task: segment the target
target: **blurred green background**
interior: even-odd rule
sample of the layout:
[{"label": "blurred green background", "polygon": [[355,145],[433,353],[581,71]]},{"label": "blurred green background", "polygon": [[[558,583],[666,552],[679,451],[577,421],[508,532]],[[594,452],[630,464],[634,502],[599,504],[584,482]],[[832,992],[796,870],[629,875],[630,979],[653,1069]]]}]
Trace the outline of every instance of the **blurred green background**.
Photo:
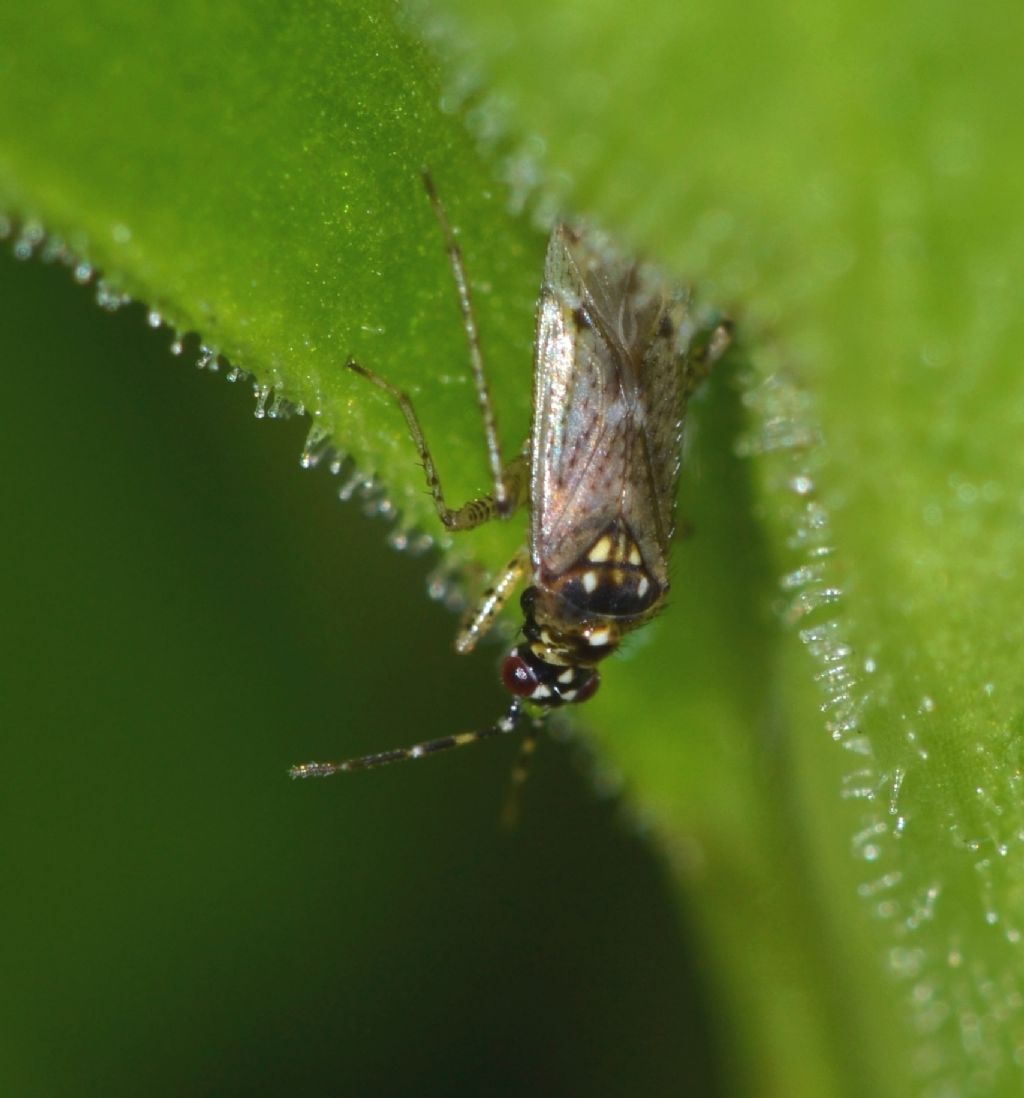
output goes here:
[{"label": "blurred green background", "polygon": [[[286,765],[310,757],[381,748],[490,721],[502,705],[493,646],[463,661],[450,652],[456,620],[424,593],[431,558],[412,559],[385,546],[386,526],[337,501],[329,474],[299,469],[304,421],[255,423],[248,389],[202,373],[168,353],[169,333],[149,330],[139,306],[106,315],[62,267],[18,262],[3,248],[0,267],[5,394],[0,444],[4,523],[0,561],[4,583],[0,708],[7,757],[0,779],[4,823],[3,978],[0,1085],[3,1095],[503,1094],[719,1094],[715,1026],[698,963],[678,934],[679,913],[652,849],[618,819],[615,801],[595,799],[576,747],[543,743],[517,834],[502,834],[497,817],[516,744],[502,741],[424,763],[319,784],[289,782]],[[421,638],[418,660],[390,657],[393,640],[412,631]]]}]

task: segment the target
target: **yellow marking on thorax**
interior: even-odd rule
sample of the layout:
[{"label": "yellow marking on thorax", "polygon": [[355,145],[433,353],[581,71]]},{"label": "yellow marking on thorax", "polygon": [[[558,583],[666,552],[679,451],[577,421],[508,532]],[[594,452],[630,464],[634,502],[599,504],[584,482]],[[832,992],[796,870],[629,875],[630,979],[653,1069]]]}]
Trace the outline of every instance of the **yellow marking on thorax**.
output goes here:
[{"label": "yellow marking on thorax", "polygon": [[640,567],[643,558],[636,543],[629,535],[625,527],[619,527],[614,538],[609,532],[601,535],[586,554],[587,561],[592,564],[627,564]]},{"label": "yellow marking on thorax", "polygon": [[613,544],[609,535],[605,534],[600,537],[594,544],[587,555],[589,561],[596,564],[601,563],[606,563],[611,557],[613,550]]}]

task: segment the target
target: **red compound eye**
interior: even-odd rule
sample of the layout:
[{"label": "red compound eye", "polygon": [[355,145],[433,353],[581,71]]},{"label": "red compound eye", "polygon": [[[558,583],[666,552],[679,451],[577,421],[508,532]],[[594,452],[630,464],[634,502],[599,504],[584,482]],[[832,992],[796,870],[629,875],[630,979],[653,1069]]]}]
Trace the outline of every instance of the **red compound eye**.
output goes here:
[{"label": "red compound eye", "polygon": [[535,672],[523,658],[514,651],[504,659],[501,670],[501,679],[504,686],[509,692],[518,697],[529,697],[534,691],[538,685],[538,679]]},{"label": "red compound eye", "polygon": [[577,690],[576,695],[573,701],[578,704],[586,701],[593,697],[597,690],[600,683],[600,675],[595,671],[589,679]]}]

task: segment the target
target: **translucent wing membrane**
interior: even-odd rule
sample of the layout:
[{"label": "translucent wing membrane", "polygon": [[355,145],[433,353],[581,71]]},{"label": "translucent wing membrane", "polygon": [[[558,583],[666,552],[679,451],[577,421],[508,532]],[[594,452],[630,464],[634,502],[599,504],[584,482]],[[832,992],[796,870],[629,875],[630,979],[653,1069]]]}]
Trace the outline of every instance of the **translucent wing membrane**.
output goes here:
[{"label": "translucent wing membrane", "polygon": [[622,259],[599,234],[581,235],[564,224],[555,229],[549,245],[539,307],[535,360],[531,495],[531,557],[540,580],[564,574],[608,530],[620,526],[637,549],[652,582],[667,584],[666,561],[679,465],[685,361],[687,297],[683,291],[668,287],[651,268]]}]

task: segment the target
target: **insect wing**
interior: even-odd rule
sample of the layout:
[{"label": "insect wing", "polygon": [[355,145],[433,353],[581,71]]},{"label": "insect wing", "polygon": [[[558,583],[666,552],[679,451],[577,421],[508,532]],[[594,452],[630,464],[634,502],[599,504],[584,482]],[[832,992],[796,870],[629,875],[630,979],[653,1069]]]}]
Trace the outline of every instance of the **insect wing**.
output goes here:
[{"label": "insect wing", "polygon": [[611,528],[635,543],[650,581],[662,590],[667,586],[667,550],[671,533],[682,429],[680,343],[687,313],[685,293],[669,290],[652,269],[625,260],[598,234],[579,233],[559,224],[549,244],[537,321],[531,484],[531,554],[540,583],[551,582],[575,564]]}]

